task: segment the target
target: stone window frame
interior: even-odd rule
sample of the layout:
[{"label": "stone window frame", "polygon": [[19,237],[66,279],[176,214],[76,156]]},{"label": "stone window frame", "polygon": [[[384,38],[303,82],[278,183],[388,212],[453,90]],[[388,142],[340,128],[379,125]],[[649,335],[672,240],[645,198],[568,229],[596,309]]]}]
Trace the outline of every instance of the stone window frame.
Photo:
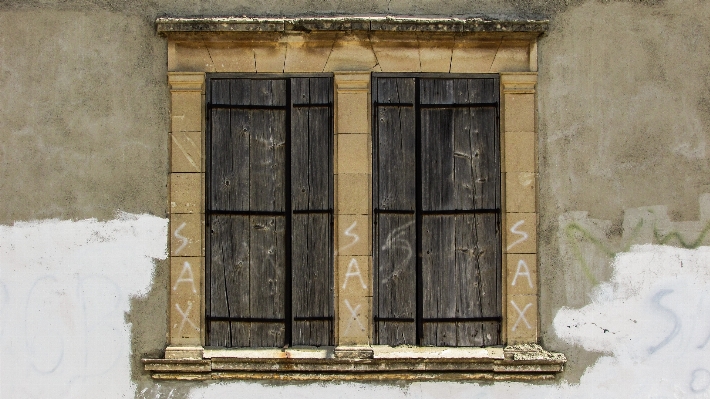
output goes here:
[{"label": "stone window frame", "polygon": [[[157,379],[267,378],[320,379],[325,373],[347,379],[387,379],[377,370],[401,371],[384,375],[420,379],[509,379],[552,378],[566,363],[563,355],[550,353],[538,346],[537,219],[536,187],[537,181],[536,121],[537,39],[546,30],[548,21],[467,19],[345,18],[271,19],[245,18],[157,18],[157,29],[168,41],[168,87],[170,91],[170,166],[169,189],[171,279],[168,342],[164,359],[144,359],[145,367]],[[371,277],[372,165],[370,80],[372,72],[495,73],[500,75],[501,171],[502,224],[503,318],[501,338],[506,348],[395,348],[372,346]],[[214,72],[237,73],[334,73],[334,182],[335,314],[335,349],[205,349],[204,288],[205,74]],[[365,283],[343,285],[357,270]]]}]

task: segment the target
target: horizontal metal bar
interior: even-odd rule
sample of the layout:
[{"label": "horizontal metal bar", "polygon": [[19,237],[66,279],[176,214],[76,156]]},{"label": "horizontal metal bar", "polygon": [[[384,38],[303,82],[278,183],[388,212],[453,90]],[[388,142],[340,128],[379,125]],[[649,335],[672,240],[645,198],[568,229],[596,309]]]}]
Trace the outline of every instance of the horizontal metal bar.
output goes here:
[{"label": "horizontal metal bar", "polygon": [[374,317],[374,322],[413,322],[416,320],[413,318],[402,318],[382,317],[377,317],[378,316]]},{"label": "horizontal metal bar", "polygon": [[287,216],[287,212],[283,211],[241,211],[219,210],[206,210],[206,215],[223,215],[246,216],[280,216],[284,217]]},{"label": "horizontal metal bar", "polygon": [[425,216],[448,215],[457,215],[480,214],[487,214],[492,213],[496,214],[502,211],[499,209],[477,209],[473,210],[443,210],[427,211],[423,210],[419,212]]},{"label": "horizontal metal bar", "polygon": [[393,214],[415,214],[415,210],[389,210],[375,209],[374,212],[376,214],[384,213]]},{"label": "horizontal metal bar", "polygon": [[205,106],[209,109],[234,109],[257,110],[285,110],[289,107],[286,105],[245,105],[223,104],[211,104],[209,103]]},{"label": "horizontal metal bar", "polygon": [[292,104],[293,109],[294,108],[330,108],[332,105],[332,103],[320,103],[314,104],[310,103],[306,104],[305,103],[303,104]]},{"label": "horizontal metal bar", "polygon": [[242,322],[265,323],[284,323],[286,319],[264,318],[242,317],[230,317],[212,316],[206,315],[206,321],[212,321],[235,322]]},{"label": "horizontal metal bar", "polygon": [[412,103],[403,102],[399,102],[385,103],[375,102],[375,106],[386,106],[384,107],[390,106],[395,107],[393,106],[406,107],[412,107],[415,105]]},{"label": "horizontal metal bar", "polygon": [[502,316],[497,316],[495,317],[483,317],[461,318],[422,318],[422,323],[442,323],[465,322],[502,322]]},{"label": "horizontal metal bar", "polygon": [[322,316],[320,317],[294,317],[293,320],[296,321],[330,321],[334,320],[334,316]]},{"label": "horizontal metal bar", "polygon": [[492,103],[480,103],[458,104],[420,104],[420,108],[425,109],[439,109],[460,108],[474,108],[495,107],[499,107],[497,102]]}]

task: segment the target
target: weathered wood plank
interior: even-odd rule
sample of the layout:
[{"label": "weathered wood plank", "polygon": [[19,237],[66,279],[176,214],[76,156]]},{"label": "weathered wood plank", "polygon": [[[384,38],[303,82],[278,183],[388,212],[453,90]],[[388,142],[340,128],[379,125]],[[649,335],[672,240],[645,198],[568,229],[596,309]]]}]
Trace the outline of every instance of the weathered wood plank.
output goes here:
[{"label": "weathered wood plank", "polygon": [[454,96],[453,103],[459,104],[493,103],[498,101],[497,80],[492,78],[475,78],[471,79],[454,79]]},{"label": "weathered wood plank", "polygon": [[292,183],[292,205],[294,210],[327,210],[331,208],[332,147],[331,143],[332,129],[330,125],[330,109],[322,107],[315,108],[300,107],[292,109],[291,121],[292,127],[291,171]]},{"label": "weathered wood plank", "polygon": [[384,214],[379,214],[377,226],[377,248],[379,252],[377,270],[377,285],[378,289],[377,306],[377,316],[387,318],[414,318],[416,313],[416,231],[414,215]]},{"label": "weathered wood plank", "polygon": [[230,322],[231,344],[232,347],[250,347],[252,338],[251,337],[251,322]]},{"label": "weathered wood plank", "polygon": [[254,322],[251,325],[251,341],[249,346],[254,347],[282,347],[286,344],[285,339],[285,327],[284,323]]},{"label": "weathered wood plank", "polygon": [[214,105],[225,105],[230,104],[230,79],[214,79],[210,81],[210,99],[207,99]]},{"label": "weathered wood plank", "polygon": [[252,85],[251,79],[245,78],[241,79],[230,79],[230,105],[252,105],[251,99]]},{"label": "weathered wood plank", "polygon": [[457,332],[456,323],[452,322],[428,322],[423,325],[421,344],[424,346],[457,346]]},{"label": "weathered wood plank", "polygon": [[457,346],[486,346],[497,345],[501,342],[499,338],[500,322],[489,321],[485,322],[456,322],[457,336]]},{"label": "weathered wood plank", "polygon": [[314,346],[333,345],[332,321],[328,320],[300,320],[293,322],[293,328],[292,345],[296,346],[301,345]]},{"label": "weathered wood plank", "polygon": [[420,81],[420,103],[424,105],[441,104],[454,104],[454,79],[445,79],[435,78],[431,79],[423,78]]},{"label": "weathered wood plank", "polygon": [[249,317],[250,292],[249,287],[250,270],[249,263],[249,231],[248,217],[244,216],[218,215],[210,215],[210,302],[208,311],[211,316],[224,317]]},{"label": "weathered wood plank", "polygon": [[333,104],[333,82],[332,78],[326,77],[322,77],[318,78],[309,78],[310,88],[310,104]]},{"label": "weathered wood plank", "polygon": [[415,78],[382,78],[376,78],[376,84],[377,90],[376,101],[379,103],[414,103],[415,91]]},{"label": "weathered wood plank", "polygon": [[446,318],[455,317],[456,299],[456,293],[455,289],[457,278],[455,271],[455,256],[454,223],[455,216],[424,216],[422,222],[422,272],[423,318]]},{"label": "weathered wood plank", "polygon": [[285,106],[287,102],[286,95],[286,79],[250,79],[251,87],[251,105],[281,106]]},{"label": "weathered wood plank", "polygon": [[250,178],[249,201],[250,205],[249,210],[254,211],[284,211],[285,202],[284,193],[285,169],[284,165],[285,159],[285,112],[281,110],[252,110],[252,135],[250,145]]},{"label": "weathered wood plank", "polygon": [[285,284],[284,217],[256,216],[250,216],[250,295],[250,316],[261,318],[283,318],[285,314],[284,305]]},{"label": "weathered wood plank", "polygon": [[331,231],[330,214],[294,214],[292,221],[293,240],[292,249],[292,296],[293,300],[292,311],[293,317],[328,317],[333,316],[333,277],[332,254],[330,242]]},{"label": "weathered wood plank", "polygon": [[480,299],[482,314],[483,317],[496,317],[501,316],[501,277],[502,273],[501,268],[502,259],[500,241],[501,243],[500,230],[500,215],[496,214],[482,214],[475,217],[475,227],[477,240],[477,262],[479,266],[480,280]]},{"label": "weathered wood plank", "polygon": [[423,109],[421,113],[421,138],[422,152],[421,156],[422,186],[422,210],[448,210],[455,209],[454,197],[453,126],[453,109]]},{"label": "weathered wood plank", "polygon": [[384,321],[380,321],[378,324],[378,340],[377,344],[394,346],[401,345],[416,345],[416,328],[414,322]]},{"label": "weathered wood plank", "polygon": [[228,347],[232,346],[230,333],[229,326],[229,322],[217,321],[211,321],[209,327],[209,331],[207,345],[215,347]]},{"label": "weathered wood plank", "polygon": [[378,189],[377,197],[378,207],[383,210],[414,210],[416,206],[416,174],[415,160],[416,156],[415,135],[415,117],[413,107],[401,107],[390,106],[377,108],[378,155],[376,161]]}]

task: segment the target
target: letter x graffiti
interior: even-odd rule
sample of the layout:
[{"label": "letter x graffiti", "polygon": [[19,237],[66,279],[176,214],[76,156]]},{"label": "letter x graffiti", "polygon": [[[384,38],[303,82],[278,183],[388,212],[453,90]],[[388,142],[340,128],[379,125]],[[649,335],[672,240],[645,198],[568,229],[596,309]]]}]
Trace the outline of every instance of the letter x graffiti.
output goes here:
[{"label": "letter x graffiti", "polygon": [[344,302],[351,314],[351,318],[346,328],[345,327],[344,335],[348,335],[347,334],[351,327],[353,323],[353,321],[357,323],[363,332],[365,329],[364,325],[360,322],[360,321],[358,317],[358,310],[360,309],[361,305],[362,304],[358,304],[354,309],[351,305],[347,299],[345,299]]},{"label": "letter x graffiti", "polygon": [[199,332],[200,328],[193,323],[189,318],[190,313],[192,308],[192,301],[188,301],[188,305],[186,310],[184,312],[178,303],[175,304],[177,312],[182,316],[182,320],[177,334],[181,334],[186,323]]},{"label": "letter x graffiti", "polygon": [[521,321],[526,325],[528,329],[532,328],[525,316],[526,311],[532,306],[532,303],[528,303],[521,311],[520,309],[515,302],[511,300],[512,305],[518,313],[518,317],[516,321],[513,325],[512,327],[512,331],[515,331]]}]

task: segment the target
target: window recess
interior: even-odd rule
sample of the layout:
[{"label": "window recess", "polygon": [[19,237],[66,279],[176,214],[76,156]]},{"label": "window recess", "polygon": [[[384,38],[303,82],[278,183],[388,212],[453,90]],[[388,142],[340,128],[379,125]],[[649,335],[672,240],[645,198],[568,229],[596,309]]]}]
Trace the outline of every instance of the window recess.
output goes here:
[{"label": "window recess", "polygon": [[435,346],[488,346],[501,344],[501,225],[499,121],[499,81],[497,75],[372,74],[373,117],[373,181],[374,293],[373,308],[376,344]]},{"label": "window recess", "polygon": [[207,127],[206,228],[206,345],[216,347],[277,347],[305,345],[333,345],[333,178],[332,162],[333,144],[333,82],[331,76],[239,75],[210,74],[207,78],[206,105]]}]

